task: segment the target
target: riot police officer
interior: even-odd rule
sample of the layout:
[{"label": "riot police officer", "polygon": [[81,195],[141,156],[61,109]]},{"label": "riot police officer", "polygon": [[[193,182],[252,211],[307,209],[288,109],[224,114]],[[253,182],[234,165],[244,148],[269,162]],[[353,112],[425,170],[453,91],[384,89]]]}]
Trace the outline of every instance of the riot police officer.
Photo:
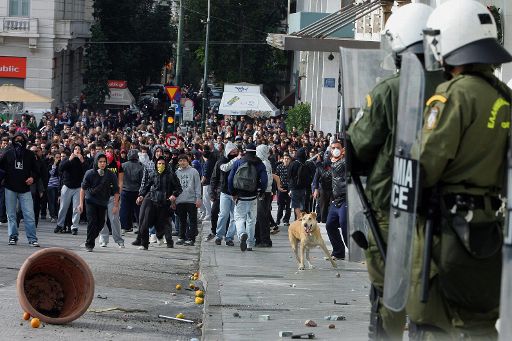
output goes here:
[{"label": "riot police officer", "polygon": [[[366,97],[366,102],[348,131],[355,155],[362,163],[372,165],[367,180],[366,194],[376,217],[384,242],[386,241],[388,232],[390,195],[392,178],[394,134],[396,122],[399,88],[399,76],[398,72],[378,83]],[[365,253],[369,275],[372,285],[370,293],[370,299],[372,306],[369,333],[370,339],[401,339],[405,324],[405,311],[393,312],[382,305],[382,299],[384,280],[384,261],[378,249],[374,236],[370,234],[368,240],[368,247]],[[422,32],[429,16],[433,9],[425,4],[415,3],[400,7],[390,16],[384,28],[383,43],[389,45],[396,67],[400,69],[400,55],[405,52],[423,54],[423,39]]]},{"label": "riot police officer", "polygon": [[[433,193],[429,200],[423,199],[422,207],[437,212],[428,219],[433,227],[433,237],[424,231],[429,222],[419,225],[415,236],[412,285],[406,310],[418,339],[492,339],[496,337],[495,322],[498,316],[500,289],[502,230],[502,215],[496,214],[501,204],[499,197],[503,190],[508,136],[510,132],[510,89],[493,75],[495,65],[512,61],[512,56],[498,43],[496,24],[492,15],[486,7],[473,0],[449,0],[436,8],[430,16],[425,31],[425,51],[426,65],[441,65],[450,80],[438,86],[435,93],[426,103],[420,153],[422,187],[425,193]],[[432,242],[429,280],[425,283],[420,281],[424,242],[431,238]],[[420,302],[421,291],[428,285],[427,302]]]}]

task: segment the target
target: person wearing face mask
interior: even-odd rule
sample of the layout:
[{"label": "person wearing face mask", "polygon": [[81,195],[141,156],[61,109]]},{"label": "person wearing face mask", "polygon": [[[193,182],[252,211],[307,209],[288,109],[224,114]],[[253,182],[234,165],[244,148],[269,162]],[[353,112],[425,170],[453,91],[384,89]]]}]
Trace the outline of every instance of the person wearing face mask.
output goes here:
[{"label": "person wearing face mask", "polygon": [[[333,260],[345,259],[345,245],[347,240],[347,212],[346,193],[345,168],[344,149],[339,141],[335,140],[331,145],[331,163],[332,185],[332,197],[329,208],[326,221],[326,228],[333,250],[331,255]],[[341,228],[343,235],[341,235],[339,229]]]},{"label": "person wearing face mask", "polygon": [[80,203],[77,209],[78,213],[83,212],[86,206],[87,220],[87,235],[85,245],[87,252],[92,252],[95,245],[95,241],[104,225],[107,208],[112,194],[116,205],[113,206],[114,213],[117,213],[119,206],[119,194],[118,179],[112,172],[107,169],[107,157],[102,153],[98,153],[95,158],[93,168],[87,171],[84,176],[81,184],[80,197]]},{"label": "person wearing face mask", "polygon": [[[124,248],[124,240],[121,234],[121,226],[119,214],[119,208],[120,202],[119,200],[115,201],[114,193],[112,193],[108,204],[107,215],[107,223],[101,231],[100,234],[100,247],[107,247],[109,240],[109,236],[110,232],[108,226],[109,222],[111,228],[113,239],[119,248]],[[118,187],[123,189],[123,184],[124,172],[119,161],[115,159],[114,153],[114,149],[112,145],[108,145],[105,149],[105,155],[107,159],[107,170],[115,174],[118,181]]]},{"label": "person wearing face mask", "polygon": [[39,177],[39,171],[34,153],[26,149],[26,137],[21,133],[16,133],[13,138],[13,143],[11,147],[7,148],[5,152],[0,158],[0,169],[4,171],[5,187],[5,200],[8,222],[9,245],[16,245],[18,240],[18,230],[16,218],[16,209],[18,201],[24,216],[24,220],[25,232],[30,246],[39,247],[36,231],[32,197],[30,187]]},{"label": "person wearing face mask", "polygon": [[140,229],[139,233],[140,241],[140,245],[139,250],[148,250],[149,242],[149,227],[155,226],[157,238],[160,246],[164,244],[163,238],[165,234],[165,239],[168,248],[173,248],[173,243],[170,224],[170,206],[176,204],[176,199],[182,192],[182,187],[175,173],[170,169],[164,156],[159,156],[155,164],[155,171],[151,173],[145,171],[143,180],[139,190],[139,195],[136,201],[137,204],[142,206],[140,214]]}]

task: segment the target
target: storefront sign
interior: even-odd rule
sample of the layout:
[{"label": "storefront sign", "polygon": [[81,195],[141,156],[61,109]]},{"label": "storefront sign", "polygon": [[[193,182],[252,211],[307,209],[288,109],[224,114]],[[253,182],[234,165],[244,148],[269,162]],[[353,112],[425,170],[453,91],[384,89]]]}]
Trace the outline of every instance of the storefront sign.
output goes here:
[{"label": "storefront sign", "polygon": [[127,81],[123,80],[108,80],[108,87],[110,88],[123,89],[127,88]]},{"label": "storefront sign", "polygon": [[0,78],[26,78],[26,58],[22,57],[0,57]]}]

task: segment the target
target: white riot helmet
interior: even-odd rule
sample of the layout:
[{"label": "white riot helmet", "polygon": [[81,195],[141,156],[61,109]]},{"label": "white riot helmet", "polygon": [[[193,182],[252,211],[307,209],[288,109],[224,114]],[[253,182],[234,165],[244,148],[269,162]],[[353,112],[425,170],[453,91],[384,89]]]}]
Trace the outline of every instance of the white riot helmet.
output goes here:
[{"label": "white riot helmet", "polygon": [[399,54],[406,51],[414,53],[423,53],[423,29],[425,29],[428,18],[434,9],[431,7],[421,3],[411,3],[400,7],[388,18],[382,33],[382,40],[383,44],[387,44],[392,52]]},{"label": "white riot helmet", "polygon": [[512,56],[497,42],[497,30],[495,21],[491,13],[485,6],[474,0],[449,0],[435,9],[430,16],[424,33],[425,37],[426,68],[435,69],[445,64],[456,66],[475,63],[484,64],[499,64],[512,61]]}]

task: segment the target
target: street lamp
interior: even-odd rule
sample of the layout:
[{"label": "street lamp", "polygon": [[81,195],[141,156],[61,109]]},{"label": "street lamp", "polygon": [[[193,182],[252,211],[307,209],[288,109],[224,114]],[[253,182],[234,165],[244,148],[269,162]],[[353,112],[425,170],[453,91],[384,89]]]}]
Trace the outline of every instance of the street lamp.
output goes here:
[{"label": "street lamp", "polygon": [[207,94],[208,72],[208,53],[209,37],[210,15],[210,0],[208,0],[208,8],[206,26],[206,38],[205,42],[204,65],[203,87],[202,110],[202,124],[201,129],[204,133],[205,130],[206,112],[207,99],[208,93]]}]

